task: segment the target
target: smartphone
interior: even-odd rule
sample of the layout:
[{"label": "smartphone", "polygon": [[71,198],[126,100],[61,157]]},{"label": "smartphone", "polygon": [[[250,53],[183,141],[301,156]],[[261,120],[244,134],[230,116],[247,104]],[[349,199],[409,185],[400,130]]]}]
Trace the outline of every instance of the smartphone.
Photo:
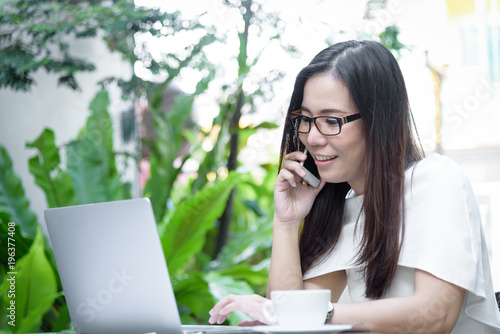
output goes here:
[{"label": "smartphone", "polygon": [[[303,178],[304,181],[308,184],[315,188],[319,186],[320,182],[319,178],[310,171],[304,165],[304,161],[300,163],[304,170],[305,170],[306,174]],[[310,161],[308,164],[308,160],[312,160],[312,159],[308,154],[308,158],[306,160],[306,165],[311,165]],[[307,155],[307,148],[306,148],[303,153]],[[317,169],[316,168],[315,172],[317,173]],[[316,166],[312,163],[314,167]]]}]

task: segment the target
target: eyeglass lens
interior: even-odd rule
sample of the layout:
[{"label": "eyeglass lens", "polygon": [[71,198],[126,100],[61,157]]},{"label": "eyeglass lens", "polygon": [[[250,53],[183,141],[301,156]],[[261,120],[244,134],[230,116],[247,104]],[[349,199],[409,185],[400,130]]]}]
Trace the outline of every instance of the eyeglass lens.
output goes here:
[{"label": "eyeglass lens", "polygon": [[[338,121],[336,118],[328,117],[319,117],[314,120],[317,127],[320,132],[326,135],[334,135],[340,133],[340,126]],[[311,123],[313,123],[313,119],[308,117],[302,116],[298,116],[295,120],[294,124],[297,131],[304,133],[308,133],[310,131]]]}]

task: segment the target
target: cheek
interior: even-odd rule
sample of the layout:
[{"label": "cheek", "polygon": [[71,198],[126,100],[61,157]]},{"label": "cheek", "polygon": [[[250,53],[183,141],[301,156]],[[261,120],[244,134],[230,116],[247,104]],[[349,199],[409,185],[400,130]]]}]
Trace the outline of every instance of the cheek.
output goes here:
[{"label": "cheek", "polygon": [[349,161],[353,166],[353,168],[359,169],[363,167],[365,162],[366,150],[366,146],[365,137],[362,132],[354,136],[352,136],[348,142],[347,141],[343,147],[344,153],[349,156]]}]

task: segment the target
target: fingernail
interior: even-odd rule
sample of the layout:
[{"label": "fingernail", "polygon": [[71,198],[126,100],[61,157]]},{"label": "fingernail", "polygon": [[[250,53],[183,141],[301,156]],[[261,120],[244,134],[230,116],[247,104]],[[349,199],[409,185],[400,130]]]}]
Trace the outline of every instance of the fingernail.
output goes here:
[{"label": "fingernail", "polygon": [[306,174],[305,170],[301,169],[299,174],[301,175],[299,176],[303,176],[302,177],[306,175]]}]

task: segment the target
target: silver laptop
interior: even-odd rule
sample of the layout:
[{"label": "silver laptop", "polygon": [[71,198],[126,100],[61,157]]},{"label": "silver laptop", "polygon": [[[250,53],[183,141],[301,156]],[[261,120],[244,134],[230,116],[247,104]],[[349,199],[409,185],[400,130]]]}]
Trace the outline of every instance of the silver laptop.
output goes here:
[{"label": "silver laptop", "polygon": [[250,328],[231,326],[181,326],[180,319],[151,205],[148,199],[136,199],[50,209],[45,210],[45,218],[50,238],[73,326],[78,333],[134,334],[155,332],[172,334],[193,333],[249,333],[253,332]]}]

